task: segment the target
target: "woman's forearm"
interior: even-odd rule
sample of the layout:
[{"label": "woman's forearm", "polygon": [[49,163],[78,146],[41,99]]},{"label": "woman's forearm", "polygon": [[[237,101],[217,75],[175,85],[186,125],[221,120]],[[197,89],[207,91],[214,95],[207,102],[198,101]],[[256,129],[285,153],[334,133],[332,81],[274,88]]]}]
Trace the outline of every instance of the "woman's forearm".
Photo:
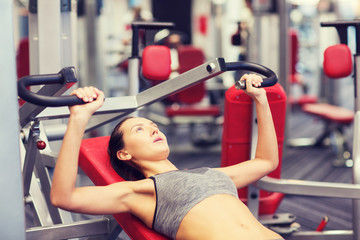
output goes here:
[{"label": "woman's forearm", "polygon": [[257,147],[256,151],[255,158],[259,158],[264,159],[270,162],[274,169],[277,167],[279,159],[278,154],[278,147],[277,138],[274,126],[273,120],[268,101],[265,95],[257,99],[253,99],[256,105],[256,109],[258,129],[258,134]]},{"label": "woman's forearm", "polygon": [[65,204],[67,203],[71,196],[72,191],[74,190],[78,169],[78,159],[80,146],[84,133],[88,120],[87,118],[79,115],[71,115],[69,119],[68,125],[58,157],[54,173],[52,184],[51,195],[51,199],[54,205]]}]

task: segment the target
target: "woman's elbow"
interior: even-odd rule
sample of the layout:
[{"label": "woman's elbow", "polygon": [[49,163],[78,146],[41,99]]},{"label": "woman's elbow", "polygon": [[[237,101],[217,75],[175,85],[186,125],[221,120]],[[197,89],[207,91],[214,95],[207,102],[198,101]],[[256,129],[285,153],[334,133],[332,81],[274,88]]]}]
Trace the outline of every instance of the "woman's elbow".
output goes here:
[{"label": "woman's elbow", "polygon": [[268,161],[269,165],[269,173],[272,172],[277,169],[279,165],[279,161],[278,158],[273,158],[273,159]]},{"label": "woman's elbow", "polygon": [[263,168],[264,166],[264,172],[265,170],[266,174],[268,174],[272,172],[277,169],[279,165],[279,161],[275,159],[264,159],[264,163]]},{"label": "woman's elbow", "polygon": [[55,207],[60,208],[66,210],[70,209],[70,201],[65,197],[61,194],[57,193],[53,191],[52,190],[50,194],[50,198],[51,204]]},{"label": "woman's elbow", "polygon": [[276,162],[273,162],[271,167],[271,169],[272,167],[271,172],[277,169],[279,165],[279,161],[275,161]]},{"label": "woman's elbow", "polygon": [[53,206],[61,208],[62,204],[62,202],[57,195],[52,192],[50,194],[50,199],[51,203]]}]

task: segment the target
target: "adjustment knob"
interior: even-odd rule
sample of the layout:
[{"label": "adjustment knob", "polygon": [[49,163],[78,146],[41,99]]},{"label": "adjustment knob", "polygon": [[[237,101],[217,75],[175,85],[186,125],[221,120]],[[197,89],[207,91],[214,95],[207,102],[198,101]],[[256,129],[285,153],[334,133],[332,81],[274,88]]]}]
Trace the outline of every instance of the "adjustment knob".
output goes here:
[{"label": "adjustment knob", "polygon": [[38,141],[37,142],[37,148],[40,150],[42,150],[46,148],[46,143],[44,141],[40,140]]}]

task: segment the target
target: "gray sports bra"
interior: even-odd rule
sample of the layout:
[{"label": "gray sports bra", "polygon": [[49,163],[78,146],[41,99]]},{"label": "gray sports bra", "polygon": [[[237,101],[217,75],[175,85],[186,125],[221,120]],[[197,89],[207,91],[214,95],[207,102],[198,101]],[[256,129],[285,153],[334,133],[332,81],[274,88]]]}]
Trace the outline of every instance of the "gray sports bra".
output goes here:
[{"label": "gray sports bra", "polygon": [[216,194],[229,194],[238,197],[237,190],[232,180],[225,174],[220,171],[204,167],[195,169],[172,171],[156,175],[150,177],[154,182],[156,194],[156,206],[153,223],[153,229],[173,239],[175,239],[180,223],[189,210],[204,199]]}]

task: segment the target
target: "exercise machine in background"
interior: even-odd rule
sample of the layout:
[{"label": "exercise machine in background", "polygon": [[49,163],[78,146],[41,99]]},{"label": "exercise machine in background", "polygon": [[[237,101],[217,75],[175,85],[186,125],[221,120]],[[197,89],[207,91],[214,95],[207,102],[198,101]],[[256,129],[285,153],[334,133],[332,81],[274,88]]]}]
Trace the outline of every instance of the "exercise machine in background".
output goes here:
[{"label": "exercise machine in background", "polygon": [[[338,21],[332,22],[322,23],[322,26],[331,27],[336,27],[342,44],[347,44],[347,27],[355,27],[356,33],[356,52],[354,57],[355,75],[354,73],[355,97],[355,106],[354,129],[352,157],[353,159],[353,184],[326,182],[309,181],[286,179],[278,179],[271,177],[265,177],[257,182],[254,187],[251,187],[248,193],[248,206],[255,216],[259,214],[259,201],[261,201],[260,189],[268,191],[282,193],[290,195],[294,195],[318,197],[345,198],[352,199],[353,207],[353,230],[312,231],[302,231],[290,233],[284,236],[288,240],[316,240],[320,239],[333,240],[360,240],[360,153],[359,149],[360,143],[360,100],[359,96],[360,92],[360,75],[356,74],[359,70],[360,52],[360,21]],[[276,222],[277,219],[269,219],[274,220],[269,222]],[[255,145],[251,145],[251,149],[254,149]],[[254,120],[252,123],[255,124]]]},{"label": "exercise machine in background", "polygon": [[[340,167],[352,167],[353,163],[351,156],[351,152],[350,145],[347,140],[345,134],[345,128],[352,125],[354,118],[354,111],[348,109],[334,104],[330,102],[326,103],[313,101],[306,95],[298,100],[302,111],[319,119],[324,123],[324,129],[321,135],[316,138],[306,138],[290,139],[288,144],[292,147],[322,147],[328,145],[330,146],[337,158],[333,162],[333,166]],[[334,45],[327,48],[324,53],[323,71],[328,81],[324,82],[325,84],[332,85],[330,81],[342,79],[351,75],[353,68],[353,62],[350,49],[345,43],[348,40],[342,39],[340,44]],[[323,23],[322,26],[332,26],[327,23]],[[344,32],[341,32],[342,35],[348,33]]]}]

